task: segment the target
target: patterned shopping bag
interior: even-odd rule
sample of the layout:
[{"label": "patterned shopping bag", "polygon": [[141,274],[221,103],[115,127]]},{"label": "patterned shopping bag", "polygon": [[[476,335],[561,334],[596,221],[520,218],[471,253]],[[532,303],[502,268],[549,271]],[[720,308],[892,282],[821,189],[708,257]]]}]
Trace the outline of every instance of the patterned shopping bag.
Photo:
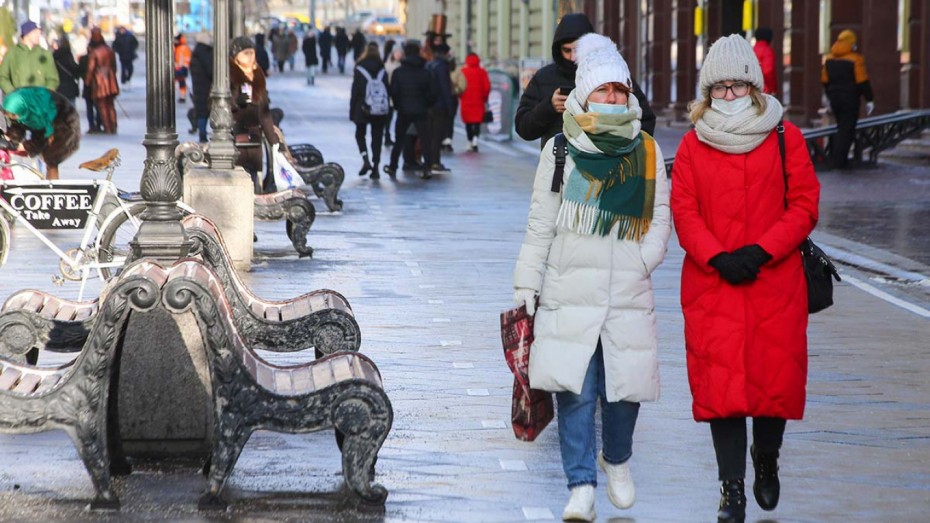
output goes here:
[{"label": "patterned shopping bag", "polygon": [[514,375],[512,402],[512,428],[517,439],[524,441],[533,441],[552,419],[554,415],[552,396],[549,392],[530,389],[528,370],[530,352],[533,341],[533,326],[534,318],[527,313],[525,305],[501,313],[501,331],[504,354],[507,363]]}]

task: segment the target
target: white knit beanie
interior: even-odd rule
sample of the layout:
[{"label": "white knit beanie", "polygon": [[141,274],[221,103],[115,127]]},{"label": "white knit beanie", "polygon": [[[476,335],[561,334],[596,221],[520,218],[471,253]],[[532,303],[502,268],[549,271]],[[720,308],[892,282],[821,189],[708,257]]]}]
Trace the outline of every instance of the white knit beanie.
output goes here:
[{"label": "white knit beanie", "polygon": [[579,39],[575,50],[576,64],[575,88],[573,92],[576,100],[583,106],[587,101],[588,96],[602,84],[614,82],[621,83],[632,89],[632,84],[630,72],[626,62],[620,54],[615,43],[607,37],[594,33],[588,33]]},{"label": "white knit beanie", "polygon": [[706,93],[712,85],[725,81],[742,81],[752,84],[759,91],[763,91],[763,76],[759,62],[751,46],[747,40],[737,33],[717,39],[710,49],[700,71],[700,84],[702,93]]}]

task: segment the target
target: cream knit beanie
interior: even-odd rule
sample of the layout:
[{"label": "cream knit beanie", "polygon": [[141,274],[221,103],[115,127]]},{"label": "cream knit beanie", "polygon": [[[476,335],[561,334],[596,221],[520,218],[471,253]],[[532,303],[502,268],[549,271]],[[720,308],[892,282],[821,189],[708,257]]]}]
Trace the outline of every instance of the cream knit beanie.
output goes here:
[{"label": "cream knit beanie", "polygon": [[719,38],[711,47],[703,63],[700,73],[700,85],[702,93],[706,93],[712,85],[725,81],[744,81],[753,85],[758,91],[763,91],[763,76],[759,62],[749,42],[738,34]]},{"label": "cream knit beanie", "polygon": [[573,95],[580,105],[584,106],[589,95],[601,85],[607,83],[615,82],[623,84],[632,89],[632,83],[629,69],[625,61],[618,51],[615,43],[607,37],[592,32],[579,38],[575,52],[577,67]]}]

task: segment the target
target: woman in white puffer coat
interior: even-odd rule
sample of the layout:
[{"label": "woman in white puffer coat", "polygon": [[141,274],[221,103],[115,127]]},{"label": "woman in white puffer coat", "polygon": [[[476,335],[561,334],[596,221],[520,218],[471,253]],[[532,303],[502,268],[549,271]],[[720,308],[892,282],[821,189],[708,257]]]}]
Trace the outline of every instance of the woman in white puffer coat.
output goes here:
[{"label": "woman in white puffer coat", "polygon": [[[631,507],[636,497],[628,462],[632,454],[632,437],[640,402],[659,399],[656,325],[651,274],[664,258],[670,233],[669,189],[662,154],[653,138],[641,131],[642,110],[632,95],[629,69],[612,40],[591,33],[578,40],[576,86],[567,100],[563,129],[567,147],[561,192],[551,191],[555,169],[554,137],[544,148],[536,173],[526,233],[514,274],[515,302],[535,314],[535,339],[530,356],[529,377],[532,388],[556,392],[561,453],[571,495],[562,519],[593,521],[597,462],[608,476],[608,499],[619,508]],[[596,454],[595,414],[598,397],[601,402],[603,422],[602,451]]]}]

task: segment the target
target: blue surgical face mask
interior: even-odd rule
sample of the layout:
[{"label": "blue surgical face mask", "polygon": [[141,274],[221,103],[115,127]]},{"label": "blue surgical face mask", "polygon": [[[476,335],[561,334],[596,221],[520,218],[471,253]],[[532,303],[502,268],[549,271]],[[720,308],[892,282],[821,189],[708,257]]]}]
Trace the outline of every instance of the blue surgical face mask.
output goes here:
[{"label": "blue surgical face mask", "polygon": [[587,111],[590,112],[604,114],[611,114],[615,115],[627,113],[629,107],[625,104],[620,105],[614,104],[608,104],[589,102]]},{"label": "blue surgical face mask", "polygon": [[722,114],[729,116],[735,115],[741,113],[752,105],[752,98],[748,95],[731,100],[719,99],[712,99],[711,104],[711,108]]}]

